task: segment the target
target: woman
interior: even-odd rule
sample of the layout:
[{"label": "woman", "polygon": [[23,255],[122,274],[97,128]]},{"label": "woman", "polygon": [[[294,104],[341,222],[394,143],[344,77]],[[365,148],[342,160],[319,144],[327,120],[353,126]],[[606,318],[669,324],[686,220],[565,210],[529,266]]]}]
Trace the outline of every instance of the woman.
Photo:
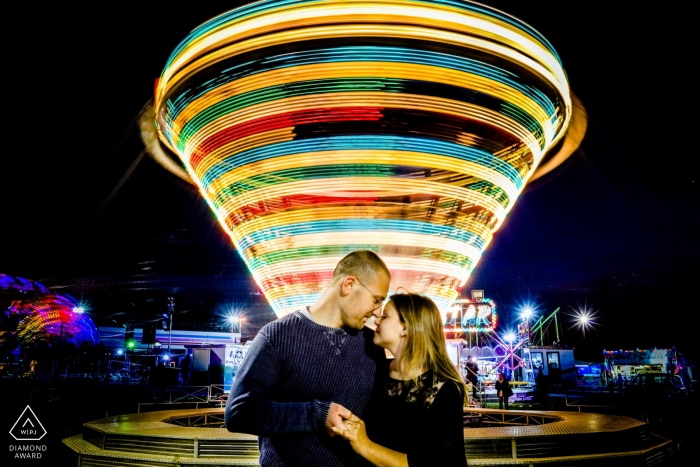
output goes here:
[{"label": "woman", "polygon": [[497,381],[495,383],[495,388],[497,392],[499,404],[499,409],[502,409],[505,404],[505,410],[508,410],[508,399],[512,394],[512,390],[508,381],[502,372],[499,372]]},{"label": "woman", "polygon": [[389,364],[389,378],[385,388],[367,407],[367,423],[355,416],[345,422],[345,429],[333,428],[335,432],[351,442],[352,449],[375,466],[433,466],[438,465],[465,466],[463,411],[467,389],[447,353],[442,321],[437,307],[429,298],[414,294],[395,294],[384,308],[381,316],[375,319],[376,327],[373,343],[392,352],[394,358]]}]

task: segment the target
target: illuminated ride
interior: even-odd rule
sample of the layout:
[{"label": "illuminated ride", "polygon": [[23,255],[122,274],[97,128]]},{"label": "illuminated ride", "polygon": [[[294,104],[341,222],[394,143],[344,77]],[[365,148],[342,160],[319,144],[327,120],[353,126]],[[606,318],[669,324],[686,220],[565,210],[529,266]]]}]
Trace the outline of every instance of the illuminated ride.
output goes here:
[{"label": "illuminated ride", "polygon": [[36,281],[30,279],[14,276],[4,274],[0,274],[0,293],[5,293],[9,296],[16,296],[22,294],[48,294],[49,290],[42,284]]},{"label": "illuminated ride", "polygon": [[[222,14],[196,28],[172,53],[156,85],[152,113],[158,137],[179,159],[222,225],[278,317],[315,301],[330,278],[337,261],[352,250],[369,249],[379,253],[392,271],[391,291],[402,288],[431,297],[443,311],[449,308],[528,181],[553,168],[577,148],[585,132],[585,113],[570,91],[568,81],[556,52],[543,36],[522,21],[488,6],[462,1],[430,1],[264,0]],[[157,140],[145,138],[150,146],[157,146]]]},{"label": "illuminated ride", "polygon": [[8,312],[18,314],[20,319],[15,332],[17,342],[21,345],[27,345],[40,340],[48,340],[73,343],[79,346],[83,341],[95,345],[100,342],[99,333],[91,318],[81,309],[77,301],[70,296],[53,294],[49,294],[22,301],[14,301]]}]

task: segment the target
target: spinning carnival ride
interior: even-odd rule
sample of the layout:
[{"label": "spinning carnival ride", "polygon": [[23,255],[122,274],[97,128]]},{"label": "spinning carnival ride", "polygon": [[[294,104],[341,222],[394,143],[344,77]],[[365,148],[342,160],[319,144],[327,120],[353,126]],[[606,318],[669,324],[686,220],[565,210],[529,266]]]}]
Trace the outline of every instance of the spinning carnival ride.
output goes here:
[{"label": "spinning carnival ride", "polygon": [[392,291],[402,288],[431,297],[442,310],[448,310],[528,180],[552,169],[578,147],[585,130],[585,114],[572,95],[558,56],[546,39],[525,23],[490,7],[464,1],[375,0],[371,2],[339,0],[263,0],[223,14],[198,27],[174,50],[155,86],[154,117],[159,139],[177,155],[227,233],[278,317],[315,301],[330,278],[334,267],[345,254],[361,248],[376,251],[392,270]]},{"label": "spinning carnival ride", "polygon": [[20,319],[15,332],[17,343],[21,345],[28,345],[41,340],[52,340],[62,342],[70,342],[77,345],[86,342],[94,345],[100,342],[99,332],[90,317],[81,312],[77,301],[71,297],[65,295],[47,294],[24,300],[15,301],[7,311],[11,314],[17,314]]}]

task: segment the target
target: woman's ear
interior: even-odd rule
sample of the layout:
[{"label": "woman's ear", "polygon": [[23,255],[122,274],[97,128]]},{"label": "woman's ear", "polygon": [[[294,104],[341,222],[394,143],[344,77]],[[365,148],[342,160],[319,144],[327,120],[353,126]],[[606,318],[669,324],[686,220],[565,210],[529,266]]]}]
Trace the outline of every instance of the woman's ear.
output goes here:
[{"label": "woman's ear", "polygon": [[407,333],[405,329],[404,330],[400,332],[400,336],[404,337],[405,335],[406,337]]}]

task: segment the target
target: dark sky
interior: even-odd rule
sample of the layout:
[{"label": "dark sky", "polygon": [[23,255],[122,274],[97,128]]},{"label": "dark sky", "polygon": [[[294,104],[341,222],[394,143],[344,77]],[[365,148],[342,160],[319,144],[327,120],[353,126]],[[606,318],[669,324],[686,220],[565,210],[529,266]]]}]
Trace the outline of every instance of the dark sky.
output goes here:
[{"label": "dark sky", "polygon": [[[89,303],[99,325],[152,319],[167,308],[166,296],[175,296],[179,322],[196,327],[222,323],[220,315],[234,306],[245,309],[251,320],[250,333],[273,317],[231,244],[197,192],[144,156],[136,125],[137,114],[152,95],[154,82],[171,51],[193,27],[237,4],[213,5],[201,1],[178,7],[142,3],[98,5],[86,9],[60,3],[39,9],[30,3],[3,14],[1,59],[3,138],[0,181],[4,198],[0,218],[0,273],[36,279],[59,293],[68,293]],[[581,149],[560,170],[528,187],[478,264],[462,293],[481,288],[496,302],[504,327],[516,320],[520,305],[530,301],[544,315],[560,306],[564,330],[573,324],[570,315],[581,306],[596,312],[597,328],[587,332],[579,348],[598,355],[605,348],[677,347],[691,354],[698,263],[700,259],[698,209],[697,150],[691,143],[695,78],[688,14],[671,8],[608,10],[609,2],[497,2],[486,2],[523,19],[546,36],[560,54],[572,88],[588,110],[589,128]],[[566,331],[568,341],[581,341],[582,333]]]}]

